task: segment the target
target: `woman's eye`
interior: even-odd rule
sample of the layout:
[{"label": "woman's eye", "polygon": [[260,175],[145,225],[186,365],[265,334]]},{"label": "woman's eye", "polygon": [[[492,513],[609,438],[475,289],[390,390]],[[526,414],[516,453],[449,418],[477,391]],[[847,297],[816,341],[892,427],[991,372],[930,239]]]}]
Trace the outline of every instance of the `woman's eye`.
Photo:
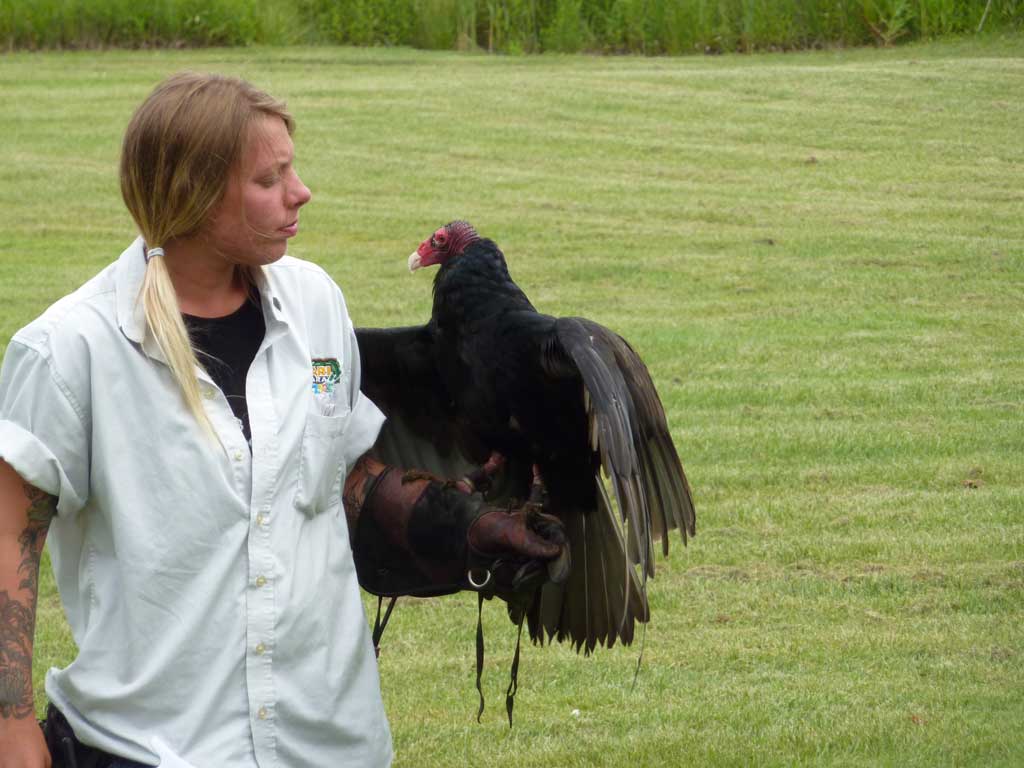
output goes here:
[{"label": "woman's eye", "polygon": [[278,177],[274,176],[272,177],[265,177],[259,180],[258,183],[265,188],[269,188],[275,185],[278,181]]}]

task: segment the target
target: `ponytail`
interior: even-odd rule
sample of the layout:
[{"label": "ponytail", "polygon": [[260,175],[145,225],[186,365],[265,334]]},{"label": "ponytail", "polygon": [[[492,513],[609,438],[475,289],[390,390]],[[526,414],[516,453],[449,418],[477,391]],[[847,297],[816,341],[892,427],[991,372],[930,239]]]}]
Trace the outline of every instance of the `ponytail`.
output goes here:
[{"label": "ponytail", "polygon": [[194,416],[202,429],[216,444],[220,441],[204,407],[195,371],[198,361],[179,307],[176,294],[161,249],[159,254],[151,255],[155,249],[151,249],[147,254],[147,263],[139,298],[143,305],[148,329],[166,359],[167,364],[180,388],[187,408]]}]

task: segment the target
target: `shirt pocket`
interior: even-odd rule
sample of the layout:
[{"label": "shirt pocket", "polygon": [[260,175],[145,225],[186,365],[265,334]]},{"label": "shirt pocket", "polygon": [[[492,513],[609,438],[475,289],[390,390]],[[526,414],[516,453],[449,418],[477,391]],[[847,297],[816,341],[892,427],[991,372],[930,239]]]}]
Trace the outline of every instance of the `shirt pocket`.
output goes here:
[{"label": "shirt pocket", "polygon": [[314,411],[308,414],[301,445],[297,486],[294,505],[298,509],[311,517],[334,508],[341,502],[341,478],[346,471],[344,455],[345,433],[350,420],[351,411],[346,410],[343,414],[326,416]]}]

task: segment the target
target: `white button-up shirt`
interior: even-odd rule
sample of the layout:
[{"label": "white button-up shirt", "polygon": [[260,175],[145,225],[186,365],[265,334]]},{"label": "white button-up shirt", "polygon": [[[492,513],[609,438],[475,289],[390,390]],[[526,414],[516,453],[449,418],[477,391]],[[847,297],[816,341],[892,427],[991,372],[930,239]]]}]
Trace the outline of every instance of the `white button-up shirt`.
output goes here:
[{"label": "white button-up shirt", "polygon": [[145,267],[140,239],[109,267],[14,336],[6,351],[0,376],[0,456],[29,483],[60,499],[48,539],[56,578],[79,654],[67,668],[49,670],[45,690],[84,742],[138,761],[156,763],[153,736],[198,768],[294,766],[384,766],[391,762],[391,740],[380,694],[378,673],[353,565],[340,489],[347,468],[372,445],[384,419],[380,411],[360,393],[358,351],[342,293],[319,267],[287,257],[264,269],[260,291],[267,332],[246,377],[246,394],[251,423],[251,451],[224,395],[205,372],[197,368],[204,406],[221,443],[216,446],[188,411],[174,379],[146,326],[138,294]]}]

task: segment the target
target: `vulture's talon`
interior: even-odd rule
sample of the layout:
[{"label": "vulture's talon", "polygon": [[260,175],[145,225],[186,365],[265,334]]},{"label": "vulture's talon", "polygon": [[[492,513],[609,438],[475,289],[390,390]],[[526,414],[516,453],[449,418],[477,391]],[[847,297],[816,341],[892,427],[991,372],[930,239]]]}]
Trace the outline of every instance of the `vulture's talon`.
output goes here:
[{"label": "vulture's talon", "polygon": [[493,486],[493,477],[506,463],[505,457],[496,451],[491,453],[486,462],[481,466],[473,470],[458,483],[460,490],[468,488],[465,492],[470,493],[479,492],[486,496]]},{"label": "vulture's talon", "polygon": [[420,480],[437,481],[441,479],[429,472],[417,469],[405,470],[401,477],[401,482],[404,484]]}]

